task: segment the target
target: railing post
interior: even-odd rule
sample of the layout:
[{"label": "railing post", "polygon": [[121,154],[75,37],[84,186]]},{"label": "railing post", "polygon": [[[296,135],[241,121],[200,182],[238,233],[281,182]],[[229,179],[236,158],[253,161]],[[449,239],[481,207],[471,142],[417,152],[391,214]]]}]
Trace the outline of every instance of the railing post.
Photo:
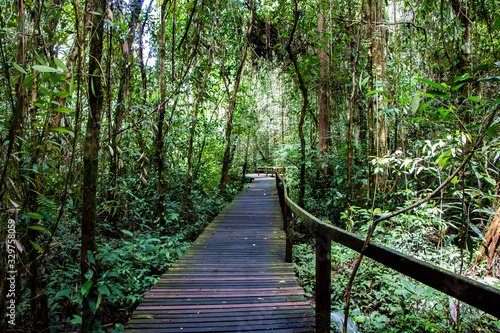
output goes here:
[{"label": "railing post", "polygon": [[[283,189],[284,197],[284,215],[285,217],[286,215],[284,228],[285,228],[286,243],[286,247],[285,262],[290,263],[292,262],[292,243],[291,239],[293,231],[293,221],[292,212],[289,208],[286,202],[286,196],[289,194],[284,192],[286,191],[284,190]],[[288,192],[288,188],[285,190]]]},{"label": "railing post", "polygon": [[315,289],[316,295],[316,332],[330,332],[331,293],[331,239],[329,236],[325,236],[316,231],[316,285]]}]

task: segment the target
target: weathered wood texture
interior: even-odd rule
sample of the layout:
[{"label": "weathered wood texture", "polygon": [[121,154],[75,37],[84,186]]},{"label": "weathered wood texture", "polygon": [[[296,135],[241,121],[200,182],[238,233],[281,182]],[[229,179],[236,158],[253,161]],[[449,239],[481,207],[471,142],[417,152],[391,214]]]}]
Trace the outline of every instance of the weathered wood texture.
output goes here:
[{"label": "weathered wood texture", "polygon": [[291,264],[285,262],[285,238],[282,228],[283,224],[275,186],[275,180],[271,178],[257,177],[253,183],[226,208],[220,213],[178,261],[145,296],[145,298],[134,312],[124,332],[258,332],[272,330],[276,332],[314,332],[314,316],[302,290],[299,286]]}]

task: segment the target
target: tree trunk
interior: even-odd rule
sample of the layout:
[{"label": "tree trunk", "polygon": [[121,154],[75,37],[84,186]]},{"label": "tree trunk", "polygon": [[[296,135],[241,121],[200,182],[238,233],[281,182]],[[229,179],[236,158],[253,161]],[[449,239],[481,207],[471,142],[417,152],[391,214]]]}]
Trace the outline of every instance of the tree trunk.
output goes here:
[{"label": "tree trunk", "polygon": [[199,109],[203,102],[203,97],[205,92],[206,86],[211,69],[212,65],[213,50],[210,48],[207,55],[207,62],[205,67],[205,71],[195,104],[194,109],[191,125],[190,134],[188,145],[188,177],[187,182],[184,193],[184,206],[189,208],[189,196],[191,192],[194,180],[193,165],[193,158],[194,138],[196,130],[199,114]]},{"label": "tree trunk", "polygon": [[[366,38],[370,43],[368,50],[367,63],[368,85],[368,91],[374,91],[373,70],[374,59],[373,55],[374,51],[373,32],[373,26],[374,22],[373,13],[373,2],[378,0],[367,0],[366,5],[366,19],[367,25],[366,34]],[[376,155],[374,141],[374,114],[376,106],[376,102],[374,99],[374,95],[367,96],[367,120],[368,142],[368,156],[372,157]],[[375,186],[374,181],[374,177],[372,171],[372,164],[368,163],[369,196],[369,197],[373,198]]]},{"label": "tree trunk", "polygon": [[[348,150],[347,153],[347,182],[346,186],[347,198],[347,203],[349,206],[352,202],[351,188],[352,168],[352,162],[354,150],[353,145],[354,117],[356,109],[356,96],[357,92],[356,75],[359,56],[360,37],[360,33],[361,25],[358,29],[356,36],[349,44],[351,57],[351,77],[352,83],[351,94],[349,102],[349,121],[347,139]],[[346,214],[350,214],[350,210],[348,209]]]},{"label": "tree trunk", "polygon": [[163,151],[163,126],[166,109],[165,106],[166,93],[165,72],[166,48],[165,41],[166,40],[165,33],[166,7],[167,1],[164,1],[161,6],[160,38],[160,43],[159,47],[160,53],[159,66],[161,103],[158,118],[158,129],[157,136],[155,140],[155,158],[157,166],[158,182],[157,192],[158,198],[156,206],[156,212],[159,220],[160,238],[166,234],[166,229],[164,214],[164,185],[163,173],[164,167],[162,151]]},{"label": "tree trunk", "polygon": [[[382,84],[386,81],[386,66],[387,62],[386,57],[387,31],[383,23],[385,20],[385,1],[381,0],[375,0],[375,5],[372,9],[373,24],[376,24],[375,34],[372,37],[372,47],[374,67],[375,83],[376,89],[380,89]],[[372,100],[375,103],[373,109],[376,110],[377,120],[377,156],[382,157],[386,155],[388,151],[388,132],[387,119],[381,109],[387,107],[387,103],[381,103],[380,101],[386,97],[377,93]],[[383,184],[384,180],[383,177],[379,177],[379,185]]]},{"label": "tree trunk", "polygon": [[304,203],[305,191],[305,165],[306,161],[305,146],[305,139],[303,131],[303,127],[305,118],[305,114],[308,108],[308,92],[301,74],[296,57],[296,56],[291,49],[291,43],[293,39],[298,21],[299,17],[299,13],[297,9],[297,1],[295,1],[294,16],[294,23],[288,42],[286,46],[286,50],[292,63],[293,63],[298,78],[299,84],[299,88],[301,91],[303,99],[303,104],[301,110],[298,127],[298,131],[300,142],[301,151],[300,168],[299,189],[299,193],[298,202],[299,206],[303,207]]},{"label": "tree trunk", "polygon": [[238,68],[232,95],[230,101],[227,111],[227,120],[225,136],[226,144],[223,161],[222,168],[220,184],[220,189],[224,192],[227,185],[231,159],[231,138],[233,123],[232,125],[234,111],[236,102],[236,98],[241,78],[242,70],[246,61],[249,35],[251,34],[253,21],[254,21],[254,14],[253,7],[254,6],[250,5],[250,18],[245,39],[241,58],[240,59],[240,64]]},{"label": "tree trunk", "polygon": [[[329,130],[330,132],[330,104],[328,92],[329,88],[328,81],[329,77],[329,59],[325,47],[320,46],[318,50],[318,57],[320,65],[320,86],[318,99],[319,107],[318,125],[319,139],[319,145],[320,159],[324,159],[326,155],[330,155],[330,144],[331,140]],[[324,36],[324,23],[325,19],[323,13],[319,12],[317,13],[318,19],[318,30],[320,34],[320,41],[323,43],[328,43]],[[328,168],[326,168],[324,174],[328,174]]]},{"label": "tree trunk", "polygon": [[[81,260],[80,264],[82,284],[86,286],[91,285],[87,294],[82,303],[82,333],[92,330],[98,293],[97,288],[97,268],[93,259],[97,249],[95,240],[96,224],[96,200],[98,173],[100,124],[104,101],[102,83],[102,75],[100,63],[102,58],[104,33],[103,35],[104,13],[106,12],[107,0],[95,0],[92,10],[95,14],[93,15],[89,56],[89,83],[88,90],[89,114],[84,145],[82,198],[81,239]],[[88,257],[89,252],[93,257]]]},{"label": "tree trunk", "polygon": [[[112,154],[110,164],[110,178],[111,187],[108,193],[108,200],[112,201],[116,200],[117,177],[120,155],[118,151],[118,135],[116,134],[121,128],[123,121],[126,116],[127,109],[126,105],[129,92],[129,86],[131,74],[131,70],[133,63],[132,47],[134,40],[137,25],[142,6],[143,0],[134,0],[131,4],[132,12],[127,35],[122,44],[123,55],[122,66],[122,70],[120,80],[120,84],[115,113],[111,146],[112,150]],[[119,215],[116,209],[111,214],[110,219],[110,223],[116,230]]]}]

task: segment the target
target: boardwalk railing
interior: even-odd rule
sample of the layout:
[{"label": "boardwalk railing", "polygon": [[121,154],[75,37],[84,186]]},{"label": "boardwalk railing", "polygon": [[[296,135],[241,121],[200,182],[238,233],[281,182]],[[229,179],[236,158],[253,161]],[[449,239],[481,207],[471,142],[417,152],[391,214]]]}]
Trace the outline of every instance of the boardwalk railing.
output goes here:
[{"label": "boardwalk railing", "polygon": [[257,174],[260,175],[260,173],[266,174],[266,178],[269,174],[274,175],[276,171],[280,167],[267,166],[259,166],[255,169],[257,169]]},{"label": "boardwalk railing", "polygon": [[[289,198],[286,184],[281,175],[276,174],[277,189],[281,206],[286,234],[286,262],[292,262],[292,248],[290,237],[292,233],[292,212],[303,220],[316,237],[316,332],[329,332],[330,323],[331,275],[331,240],[335,241],[356,251],[360,252],[364,243],[364,239],[354,234],[325,223],[300,207]],[[431,287],[494,316],[500,319],[500,290],[457,274],[383,246],[369,243],[364,255],[370,258]]]}]

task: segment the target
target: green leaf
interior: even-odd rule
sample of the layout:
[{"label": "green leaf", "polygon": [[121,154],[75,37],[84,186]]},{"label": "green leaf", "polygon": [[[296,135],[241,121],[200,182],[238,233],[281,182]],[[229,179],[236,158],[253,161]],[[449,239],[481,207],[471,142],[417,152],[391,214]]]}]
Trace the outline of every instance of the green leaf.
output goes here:
[{"label": "green leaf", "polygon": [[38,65],[34,65],[32,68],[40,72],[47,73],[57,73],[58,71],[57,69],[47,66]]},{"label": "green leaf", "polygon": [[65,65],[60,59],[56,58],[55,57],[54,61],[57,67],[61,68],[64,72],[69,72],[68,68]]},{"label": "green leaf", "polygon": [[28,226],[28,228],[31,228],[29,229],[40,231],[45,230],[47,229],[43,227],[38,225],[31,225],[33,226]]},{"label": "green leaf", "polygon": [[70,93],[66,91],[60,91],[55,94],[57,98],[58,97],[64,97],[62,98],[70,96]]},{"label": "green leaf", "polygon": [[64,289],[62,290],[57,293],[56,294],[54,298],[66,297],[70,295],[71,295],[72,291],[71,289]]},{"label": "green leaf", "polygon": [[88,295],[89,291],[92,286],[93,282],[92,280],[87,280],[82,286],[81,290],[81,294],[85,297]]},{"label": "green leaf", "polygon": [[127,230],[121,230],[124,234],[132,237],[133,235],[133,233],[131,231]]},{"label": "green leaf", "polygon": [[43,216],[41,214],[37,213],[26,213],[26,215],[34,219],[43,219]]},{"label": "green leaf", "polygon": [[76,111],[72,110],[71,110],[67,108],[55,108],[54,110],[55,112],[66,113],[72,113]]},{"label": "green leaf", "polygon": [[30,74],[32,75],[27,75],[22,84],[23,86],[24,87],[30,89],[37,75],[35,74]]},{"label": "green leaf", "polygon": [[498,16],[494,23],[492,27],[492,31],[494,31],[500,29],[500,16]]},{"label": "green leaf", "polygon": [[63,128],[52,128],[51,131],[55,131],[63,133],[65,133],[70,134],[74,139],[74,133],[71,131],[67,129]]},{"label": "green leaf", "polygon": [[28,74],[23,68],[16,63],[13,62],[11,63],[14,68],[20,72],[26,75]]},{"label": "green leaf", "polygon": [[43,253],[44,251],[39,245],[30,240],[30,242],[33,246],[38,252]]},{"label": "green leaf", "polygon": [[87,255],[89,262],[90,262],[95,265],[95,260],[93,255],[91,251],[89,250],[87,250]]},{"label": "green leaf", "polygon": [[417,112],[419,107],[420,101],[420,97],[418,93],[414,95],[412,100],[411,107],[413,113]]},{"label": "green leaf", "polygon": [[81,325],[82,323],[82,317],[78,315],[74,314],[73,315],[74,319],[71,319],[71,323],[75,325]]},{"label": "green leaf", "polygon": [[487,243],[487,242],[484,236],[477,226],[476,226],[469,221],[467,221],[468,226],[480,237],[483,242]]},{"label": "green leaf", "polygon": [[367,97],[374,94],[378,93],[382,93],[383,95],[384,91],[382,90],[372,90],[374,91],[370,91],[364,95],[366,96],[364,97]]},{"label": "green leaf", "polygon": [[416,78],[415,80],[425,83],[437,89],[439,89],[443,91],[446,91],[446,88],[442,85],[438,83],[432,81],[424,78]]},{"label": "green leaf", "polygon": [[486,177],[488,176],[482,178],[494,186],[498,185],[497,184],[495,180],[493,178],[489,177]]}]

